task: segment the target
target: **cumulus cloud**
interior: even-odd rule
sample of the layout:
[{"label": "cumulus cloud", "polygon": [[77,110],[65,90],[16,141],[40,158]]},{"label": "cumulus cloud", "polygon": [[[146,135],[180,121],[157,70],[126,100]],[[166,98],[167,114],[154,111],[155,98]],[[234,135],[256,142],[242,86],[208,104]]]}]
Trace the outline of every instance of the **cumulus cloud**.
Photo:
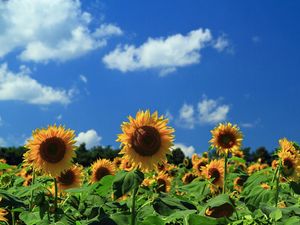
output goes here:
[{"label": "cumulus cloud", "polygon": [[41,84],[36,80],[30,77],[30,70],[22,65],[20,71],[15,73],[9,70],[7,64],[2,64],[0,67],[0,101],[8,100],[12,100],[21,101],[32,104],[41,105],[48,105],[54,103],[66,104],[70,103],[73,94],[73,90],[71,88],[69,91],[61,89],[57,89],[52,87]]},{"label": "cumulus cloud", "polygon": [[225,49],[229,47],[230,44],[228,39],[227,39],[225,35],[222,35],[218,37],[214,42],[213,46],[217,51],[221,52],[225,50]]},{"label": "cumulus cloud", "polygon": [[191,129],[195,128],[196,125],[213,124],[226,120],[228,114],[230,110],[230,106],[225,104],[220,104],[220,100],[208,99],[206,97],[202,99],[204,100],[199,101],[197,105],[198,106],[196,106],[189,104],[183,104],[179,111],[179,117],[176,122],[180,126],[184,128]]},{"label": "cumulus cloud", "polygon": [[103,24],[93,32],[89,27],[93,18],[89,13],[83,11],[79,0],[11,0],[9,1],[0,1],[0,58],[15,50],[20,51],[19,58],[24,61],[47,62],[50,60],[64,61],[81,56],[91,51],[106,45],[107,38],[114,35],[121,35],[122,31],[119,27],[109,24]]},{"label": "cumulus cloud", "polygon": [[103,57],[103,61],[108,68],[120,70],[122,72],[150,69],[150,68],[159,70],[161,75],[165,75],[174,72],[177,68],[199,63],[201,59],[200,50],[206,46],[213,38],[209,29],[198,29],[190,32],[186,35],[178,34],[173,35],[166,38],[150,38],[143,44],[137,47],[133,45],[118,46],[117,48]]},{"label": "cumulus cloud", "polygon": [[185,155],[186,156],[191,157],[195,152],[195,148],[192,146],[186,146],[185,144],[179,143],[175,143],[173,147],[173,149],[180,148]]},{"label": "cumulus cloud", "polygon": [[217,123],[221,121],[224,121],[226,118],[230,108],[229,105],[219,105],[219,104],[218,100],[208,99],[203,99],[202,101],[198,103],[199,121],[200,123],[204,123],[213,124]]},{"label": "cumulus cloud", "polygon": [[89,149],[95,146],[99,146],[101,141],[102,137],[98,135],[96,131],[93,129],[91,129],[85,132],[80,132],[76,138],[74,139],[77,141],[77,145],[84,143],[86,144],[87,149]]},{"label": "cumulus cloud", "polygon": [[193,105],[185,104],[180,108],[179,113],[179,123],[184,127],[189,129],[193,129],[195,125],[196,122],[195,117],[195,112],[194,107]]}]

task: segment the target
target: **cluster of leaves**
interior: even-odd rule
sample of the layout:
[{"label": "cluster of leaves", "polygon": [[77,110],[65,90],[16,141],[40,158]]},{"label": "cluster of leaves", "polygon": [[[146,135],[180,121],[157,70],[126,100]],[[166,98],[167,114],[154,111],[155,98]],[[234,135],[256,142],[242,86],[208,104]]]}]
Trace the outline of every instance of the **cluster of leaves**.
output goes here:
[{"label": "cluster of leaves", "polygon": [[[22,178],[15,175],[19,169],[0,163],[0,170],[9,171],[1,176],[0,183],[1,187],[0,194],[0,207],[9,210],[9,223],[35,225],[54,224],[91,225],[95,224],[116,225],[129,225],[131,220],[132,195],[135,190],[137,194],[135,217],[138,225],[180,225],[195,225],[206,224],[210,225],[225,224],[239,225],[246,224],[282,224],[293,225],[300,224],[300,183],[282,183],[278,201],[284,203],[283,207],[274,206],[275,191],[273,187],[273,171],[270,167],[250,175],[245,183],[241,194],[233,189],[233,180],[237,177],[243,175],[229,167],[230,171],[227,184],[229,191],[225,194],[212,194],[209,187],[211,181],[198,178],[189,184],[184,185],[181,178],[189,169],[182,165],[178,167],[172,182],[172,187],[169,193],[158,193],[156,182],[144,188],[141,184],[145,177],[153,177],[152,173],[146,174],[135,170],[130,172],[120,171],[114,176],[106,176],[94,184],[90,184],[87,176],[82,188],[70,189],[64,194],[59,197],[59,207],[54,215],[53,210],[54,198],[51,191],[52,179],[45,177],[38,177],[33,185],[24,188]],[[262,182],[270,185],[269,190],[261,187]],[[243,161],[239,157],[231,160]],[[212,210],[209,215],[206,210]]]}]

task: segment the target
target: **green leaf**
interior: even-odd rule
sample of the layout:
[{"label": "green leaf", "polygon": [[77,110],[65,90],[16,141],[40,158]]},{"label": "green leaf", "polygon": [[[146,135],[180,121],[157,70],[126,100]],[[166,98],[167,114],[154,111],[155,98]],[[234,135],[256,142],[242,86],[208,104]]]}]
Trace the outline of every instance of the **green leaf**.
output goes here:
[{"label": "green leaf", "polygon": [[125,194],[132,190],[139,187],[139,186],[142,182],[144,179],[144,174],[141,172],[137,170],[133,170],[135,171],[126,172],[122,172],[117,174],[113,182],[113,188],[114,198],[117,199],[121,197]]},{"label": "green leaf", "polygon": [[31,212],[26,211],[22,212],[19,216],[19,218],[27,225],[33,225],[37,224],[41,221],[40,217],[39,212]]},{"label": "green leaf", "polygon": [[231,201],[229,196],[226,194],[221,194],[217,196],[213,198],[212,198],[207,202],[206,207],[206,208],[209,207],[217,207],[225,204],[226,203],[227,203],[233,206],[232,201]]},{"label": "green leaf", "polygon": [[171,215],[171,214],[176,212],[179,210],[196,210],[196,207],[192,204],[188,202],[178,199],[169,197],[163,197],[161,198],[156,198],[153,203],[153,206],[156,212],[162,215],[167,216]]},{"label": "green leaf", "polygon": [[99,186],[96,190],[97,194],[98,194],[103,197],[108,196],[106,195],[111,194],[112,188],[112,184],[114,180],[114,176],[110,175],[108,175],[104,177],[99,181]]},{"label": "green leaf", "polygon": [[296,194],[300,194],[300,182],[298,183],[292,181],[291,183],[290,181],[290,186],[292,189]]},{"label": "green leaf", "polygon": [[197,225],[201,224],[210,225],[216,225],[218,224],[217,220],[212,218],[200,215],[192,214],[191,213],[188,217],[188,224],[191,225]]},{"label": "green leaf", "polygon": [[4,205],[5,206],[10,206],[11,208],[20,207],[25,207],[24,203],[13,195],[4,190],[0,190],[0,196],[2,197],[2,201],[0,202],[0,206]]},{"label": "green leaf", "polygon": [[155,215],[151,215],[151,216],[146,217],[143,222],[138,223],[141,225],[162,225],[166,224],[164,222],[159,216]]},{"label": "green leaf", "polygon": [[3,170],[8,169],[13,167],[7,164],[3,163],[0,162],[0,170]]},{"label": "green leaf", "polygon": [[270,216],[271,219],[275,221],[279,221],[282,217],[282,213],[280,209],[275,209],[275,210],[271,212],[269,216]]}]

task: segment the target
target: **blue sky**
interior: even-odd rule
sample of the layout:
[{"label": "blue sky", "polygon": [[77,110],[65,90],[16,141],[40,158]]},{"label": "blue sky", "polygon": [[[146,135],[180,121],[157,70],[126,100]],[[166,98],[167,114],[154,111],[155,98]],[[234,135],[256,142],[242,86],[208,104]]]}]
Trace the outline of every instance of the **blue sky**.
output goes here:
[{"label": "blue sky", "polygon": [[33,129],[55,123],[64,124],[68,127],[76,130],[79,142],[88,142],[88,146],[99,145],[111,145],[117,147],[116,136],[120,131],[120,124],[130,115],[134,115],[138,109],[149,109],[167,115],[170,119],[170,125],[176,129],[176,144],[184,149],[187,154],[207,150],[211,129],[220,122],[227,121],[238,124],[245,136],[244,145],[254,148],[265,146],[271,150],[277,146],[279,138],[284,137],[299,142],[300,107],[299,100],[300,31],[299,20],[300,3],[296,1],[187,1],[119,1],[25,0],[0,1],[0,146],[21,145],[30,136]]}]

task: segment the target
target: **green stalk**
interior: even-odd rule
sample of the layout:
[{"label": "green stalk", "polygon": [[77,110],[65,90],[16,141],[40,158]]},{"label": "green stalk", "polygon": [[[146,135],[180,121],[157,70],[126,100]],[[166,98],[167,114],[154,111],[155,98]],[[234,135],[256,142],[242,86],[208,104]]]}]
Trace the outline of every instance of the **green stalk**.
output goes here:
[{"label": "green stalk", "polygon": [[[29,207],[29,211],[32,211],[33,207],[33,200],[34,190],[31,191],[30,203]],[[33,172],[31,185],[34,185],[35,181],[35,171],[33,168]]]},{"label": "green stalk", "polygon": [[55,177],[54,179],[54,186],[55,190],[55,194],[54,198],[55,196],[54,201],[54,209],[55,223],[57,220],[57,201],[58,197],[57,199],[58,194],[57,181]]},{"label": "green stalk", "polygon": [[135,225],[136,223],[136,208],[135,210],[136,196],[138,191],[138,187],[136,187],[133,191],[132,195],[132,199],[131,212],[131,225]]},{"label": "green stalk", "polygon": [[275,173],[276,178],[275,189],[276,187],[275,198],[275,206],[276,208],[278,204],[279,194],[280,185],[279,187],[280,172],[281,170],[280,165],[277,171],[274,172],[277,173],[277,177]]},{"label": "green stalk", "polygon": [[228,155],[229,154],[225,153],[224,158],[224,174],[223,189],[223,194],[226,193],[226,188],[227,174],[227,167]]}]

